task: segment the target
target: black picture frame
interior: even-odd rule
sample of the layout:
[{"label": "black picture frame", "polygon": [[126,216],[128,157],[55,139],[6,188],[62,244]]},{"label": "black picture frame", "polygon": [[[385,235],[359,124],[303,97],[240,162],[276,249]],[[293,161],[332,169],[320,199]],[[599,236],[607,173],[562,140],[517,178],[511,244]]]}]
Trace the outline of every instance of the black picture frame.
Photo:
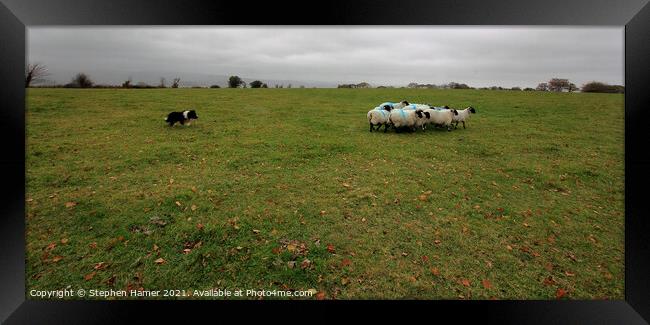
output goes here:
[{"label": "black picture frame", "polygon": [[[151,320],[155,317],[171,317],[177,313],[186,320],[195,317],[222,318],[223,313],[237,311],[244,319],[254,318],[293,321],[296,312],[306,313],[322,321],[330,317],[335,321],[348,319],[337,313],[324,313],[334,307],[344,307],[367,320],[393,315],[404,321],[411,317],[424,316],[442,320],[451,316],[454,322],[472,318],[501,323],[585,323],[642,324],[650,320],[650,256],[648,208],[644,201],[645,189],[650,179],[650,152],[643,147],[650,137],[645,122],[650,114],[645,107],[650,101],[650,6],[646,0],[610,1],[603,0],[491,1],[470,0],[450,1],[403,0],[398,2],[364,1],[301,2],[295,1],[273,2],[180,1],[18,0],[0,0],[0,139],[4,139],[0,161],[2,168],[2,212],[0,222],[0,320],[8,324],[37,323],[110,323],[124,321]],[[625,301],[354,301],[338,302],[332,301],[250,302],[172,301],[68,302],[25,300],[25,190],[25,106],[24,71],[26,44],[26,27],[52,25],[180,25],[186,25],[454,25],[538,25],[625,26]],[[180,314],[179,308],[187,309]]]}]

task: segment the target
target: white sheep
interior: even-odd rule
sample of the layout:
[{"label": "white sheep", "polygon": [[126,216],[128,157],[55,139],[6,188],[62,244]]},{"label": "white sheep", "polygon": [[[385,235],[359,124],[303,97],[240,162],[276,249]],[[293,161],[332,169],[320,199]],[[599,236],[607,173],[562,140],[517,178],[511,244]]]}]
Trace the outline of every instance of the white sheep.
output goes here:
[{"label": "white sheep", "polygon": [[397,103],[391,102],[385,102],[376,107],[372,110],[367,113],[367,117],[370,125],[370,132],[375,131],[374,127],[377,126],[376,131],[380,129],[383,124],[384,126],[384,132],[386,132],[389,126],[389,112],[393,109],[398,109],[403,107],[409,104],[406,100]]},{"label": "white sheep", "polygon": [[412,104],[407,104],[407,105],[403,107],[403,109],[408,110],[420,110],[427,109],[431,108],[431,106],[426,104],[422,104],[410,103]]},{"label": "white sheep", "polygon": [[455,122],[455,126],[453,127],[457,128],[458,122],[462,122],[464,130],[466,128],[465,126],[465,122],[469,119],[471,114],[476,114],[476,110],[472,107],[470,106],[465,109],[461,110],[458,110],[458,114],[453,116],[453,122]]},{"label": "white sheep", "polygon": [[[427,124],[432,124],[436,126],[446,126],[448,131],[451,131],[451,127],[454,116],[458,114],[457,110],[451,109],[424,109],[423,112],[427,120]],[[427,118],[427,112],[429,116]]]},{"label": "white sheep", "polygon": [[412,131],[415,131],[418,126],[423,125],[420,123],[426,123],[425,116],[421,110],[395,109],[390,112],[389,119],[391,126],[398,130],[401,128],[408,128]]},{"label": "white sheep", "polygon": [[384,133],[388,129],[389,123],[389,115],[392,108],[388,105],[383,106],[377,107],[375,109],[371,110],[367,113],[367,117],[370,125],[370,132],[373,132],[375,130],[374,127],[377,126],[376,132],[382,127],[380,126],[385,125]]}]

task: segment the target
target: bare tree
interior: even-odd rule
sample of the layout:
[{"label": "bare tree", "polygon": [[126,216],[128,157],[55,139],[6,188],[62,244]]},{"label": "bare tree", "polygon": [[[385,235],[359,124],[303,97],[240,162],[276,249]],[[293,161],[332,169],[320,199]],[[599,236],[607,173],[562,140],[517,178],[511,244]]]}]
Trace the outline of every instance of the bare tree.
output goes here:
[{"label": "bare tree", "polygon": [[131,88],[132,78],[130,77],[129,76],[128,80],[125,81],[122,85],[123,88]]},{"label": "bare tree", "polygon": [[44,81],[44,77],[49,75],[47,69],[47,67],[38,63],[33,64],[29,64],[26,68],[25,73],[25,88],[29,87],[32,83],[36,83]]},{"label": "bare tree", "polygon": [[93,82],[85,73],[78,73],[72,80],[71,82],[65,85],[65,87],[72,88],[88,88],[92,87],[94,83]]},{"label": "bare tree", "polygon": [[172,84],[171,88],[178,88],[179,86],[180,78],[174,78]]},{"label": "bare tree", "polygon": [[159,88],[165,88],[166,86],[166,79],[163,77],[161,77],[160,80]]},{"label": "bare tree", "polygon": [[568,79],[554,78],[552,78],[548,83],[549,90],[559,92],[565,89],[569,89],[570,85]]},{"label": "bare tree", "polygon": [[536,90],[541,91],[548,91],[549,89],[549,87],[547,83],[544,82],[537,85]]}]

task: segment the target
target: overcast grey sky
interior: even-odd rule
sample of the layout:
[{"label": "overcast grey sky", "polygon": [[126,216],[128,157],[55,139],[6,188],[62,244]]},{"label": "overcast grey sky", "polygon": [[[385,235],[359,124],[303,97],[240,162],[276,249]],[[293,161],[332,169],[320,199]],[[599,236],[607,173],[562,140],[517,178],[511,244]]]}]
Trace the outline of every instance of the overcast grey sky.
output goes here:
[{"label": "overcast grey sky", "polygon": [[49,69],[51,79],[61,83],[69,81],[76,72],[87,72],[96,83],[119,83],[131,76],[135,81],[157,82],[160,77],[171,79],[179,75],[184,82],[208,83],[216,76],[234,75],[263,80],[284,80],[317,81],[334,84],[368,82],[374,86],[383,85],[403,86],[410,82],[442,84],[453,81],[476,86],[534,86],[553,77],[567,78],[578,85],[594,80],[615,84],[624,84],[624,32],[622,27],[408,27],[198,27],[83,27],[29,27],[28,32],[28,61],[44,63]]}]

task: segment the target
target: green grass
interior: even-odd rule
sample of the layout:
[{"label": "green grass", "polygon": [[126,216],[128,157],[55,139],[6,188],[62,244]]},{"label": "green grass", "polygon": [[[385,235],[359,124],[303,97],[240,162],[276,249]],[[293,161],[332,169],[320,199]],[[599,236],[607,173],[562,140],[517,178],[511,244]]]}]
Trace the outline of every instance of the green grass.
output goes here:
[{"label": "green grass", "polygon": [[[624,299],[624,114],[623,95],[469,90],[353,89],[167,89],[139,90],[29,89],[27,100],[27,289],[97,288],[193,289],[317,289],[328,298],[347,299],[381,298],[452,299],[555,299],[559,288],[567,292],[563,299]],[[369,133],[365,112],[385,100],[404,100],[462,107],[470,105],[478,109],[465,129],[411,133]],[[166,127],[163,119],[169,111],[196,107],[200,120],[189,127]],[[312,264],[304,270],[299,266],[306,257]],[[288,250],[303,243],[306,250]],[[418,196],[431,191],[424,202]],[[101,261],[106,268],[93,269]],[[164,265],[153,262],[162,257]]]}]

